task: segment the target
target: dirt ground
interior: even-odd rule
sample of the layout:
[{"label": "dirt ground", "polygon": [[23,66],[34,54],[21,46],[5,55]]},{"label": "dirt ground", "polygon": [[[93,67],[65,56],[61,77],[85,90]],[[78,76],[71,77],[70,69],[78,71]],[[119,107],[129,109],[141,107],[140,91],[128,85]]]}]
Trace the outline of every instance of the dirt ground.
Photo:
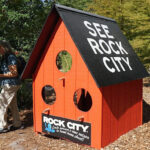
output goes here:
[{"label": "dirt ground", "polygon": [[[21,118],[22,120],[25,125],[25,129],[8,132],[9,133],[0,134],[0,150],[96,150],[96,149],[81,145],[72,142],[51,137],[47,137],[43,135],[39,134],[36,135],[33,131],[33,124],[32,119],[33,121],[32,114],[32,110],[25,110],[20,112]],[[122,136],[117,140],[113,143],[104,148],[103,150],[150,150],[150,85],[149,83],[145,83],[143,87],[143,125],[142,125]]]}]

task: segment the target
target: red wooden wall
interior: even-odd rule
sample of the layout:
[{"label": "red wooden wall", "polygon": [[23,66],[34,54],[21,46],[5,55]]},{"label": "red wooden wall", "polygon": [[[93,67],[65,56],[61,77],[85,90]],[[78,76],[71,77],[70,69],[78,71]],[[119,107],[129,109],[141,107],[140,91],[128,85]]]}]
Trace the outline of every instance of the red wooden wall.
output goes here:
[{"label": "red wooden wall", "polygon": [[[75,120],[80,116],[84,116],[84,121],[91,123],[91,146],[94,147],[101,148],[101,138],[102,104],[102,97],[101,93],[94,80],[87,68],[81,56],[65,26],[61,19],[60,19],[56,27],[52,37],[50,38],[48,43],[46,47],[46,50],[41,59],[34,75],[33,86],[34,108],[34,128],[35,132],[42,132],[41,114],[46,108],[50,108],[50,114],[56,116],[62,117]],[[92,98],[92,107],[88,112],[84,112],[78,109],[75,105],[73,100],[74,92],[81,88],[86,89],[90,94]],[[72,66],[70,71],[64,73],[58,70],[56,64],[56,58],[58,54],[61,50],[66,50],[71,54],[72,58]],[[48,105],[43,101],[41,92],[44,85],[50,85],[55,88],[56,96],[56,102],[52,105]],[[58,79],[63,78],[61,77],[65,78],[65,86],[63,86],[63,81]]]},{"label": "red wooden wall", "polygon": [[124,83],[111,86],[108,86],[101,89],[103,94],[102,111],[102,147],[103,147],[109,144],[115,140],[123,134],[136,127],[142,124],[142,80],[137,80],[133,81],[127,82]]}]

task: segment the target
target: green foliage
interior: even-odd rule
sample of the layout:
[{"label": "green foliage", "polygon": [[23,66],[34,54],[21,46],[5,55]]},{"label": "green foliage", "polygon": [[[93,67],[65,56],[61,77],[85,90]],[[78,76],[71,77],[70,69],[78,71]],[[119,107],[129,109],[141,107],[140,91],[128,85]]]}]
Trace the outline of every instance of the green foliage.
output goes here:
[{"label": "green foliage", "polygon": [[17,93],[17,100],[18,102],[17,101],[19,109],[24,109],[28,108],[28,109],[32,108],[32,80],[25,80],[27,81],[22,81],[21,87],[20,88]]},{"label": "green foliage", "polygon": [[70,54],[66,51],[63,51],[59,53],[56,60],[57,66],[60,71],[65,72],[69,71],[71,69],[72,63],[72,58]]},{"label": "green foliage", "polygon": [[86,10],[97,14],[115,19],[119,25],[121,29],[138,55],[143,63],[148,69],[150,66],[150,34],[150,1],[148,0],[112,0],[114,1],[108,0],[94,0],[93,2],[88,4],[88,6]]},{"label": "green foliage", "polygon": [[21,55],[22,54],[27,58],[33,47],[37,39],[42,27],[47,15],[44,10],[44,7],[42,2],[40,1],[42,0],[10,0],[12,1],[6,0],[1,0],[0,3],[0,27],[1,25],[0,32],[0,39],[4,39],[10,42],[10,43],[14,49],[14,50],[21,51]]}]

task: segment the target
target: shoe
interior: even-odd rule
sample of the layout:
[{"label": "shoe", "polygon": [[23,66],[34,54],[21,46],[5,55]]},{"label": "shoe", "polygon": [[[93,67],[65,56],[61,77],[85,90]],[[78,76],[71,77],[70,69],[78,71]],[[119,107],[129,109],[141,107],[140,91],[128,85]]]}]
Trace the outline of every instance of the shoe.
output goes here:
[{"label": "shoe", "polygon": [[10,127],[9,125],[9,130],[12,131],[20,129],[24,129],[25,128],[24,125],[18,126],[20,127],[14,127],[12,124]]},{"label": "shoe", "polygon": [[3,133],[5,133],[9,131],[9,129],[7,128],[1,129],[0,127],[0,134]]}]

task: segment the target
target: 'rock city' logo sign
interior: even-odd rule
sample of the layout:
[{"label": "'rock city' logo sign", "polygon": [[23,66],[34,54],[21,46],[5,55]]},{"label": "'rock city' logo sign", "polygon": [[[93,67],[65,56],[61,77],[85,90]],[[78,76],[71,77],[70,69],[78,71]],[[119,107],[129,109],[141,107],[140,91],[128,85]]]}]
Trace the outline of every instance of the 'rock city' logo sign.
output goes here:
[{"label": "'rock city' logo sign", "polygon": [[91,141],[91,124],[87,123],[82,123],[78,121],[71,120],[64,118],[62,118],[54,116],[43,114],[42,115],[42,131],[48,133],[50,133],[52,135],[68,139],[73,141],[76,142],[90,145]]}]

